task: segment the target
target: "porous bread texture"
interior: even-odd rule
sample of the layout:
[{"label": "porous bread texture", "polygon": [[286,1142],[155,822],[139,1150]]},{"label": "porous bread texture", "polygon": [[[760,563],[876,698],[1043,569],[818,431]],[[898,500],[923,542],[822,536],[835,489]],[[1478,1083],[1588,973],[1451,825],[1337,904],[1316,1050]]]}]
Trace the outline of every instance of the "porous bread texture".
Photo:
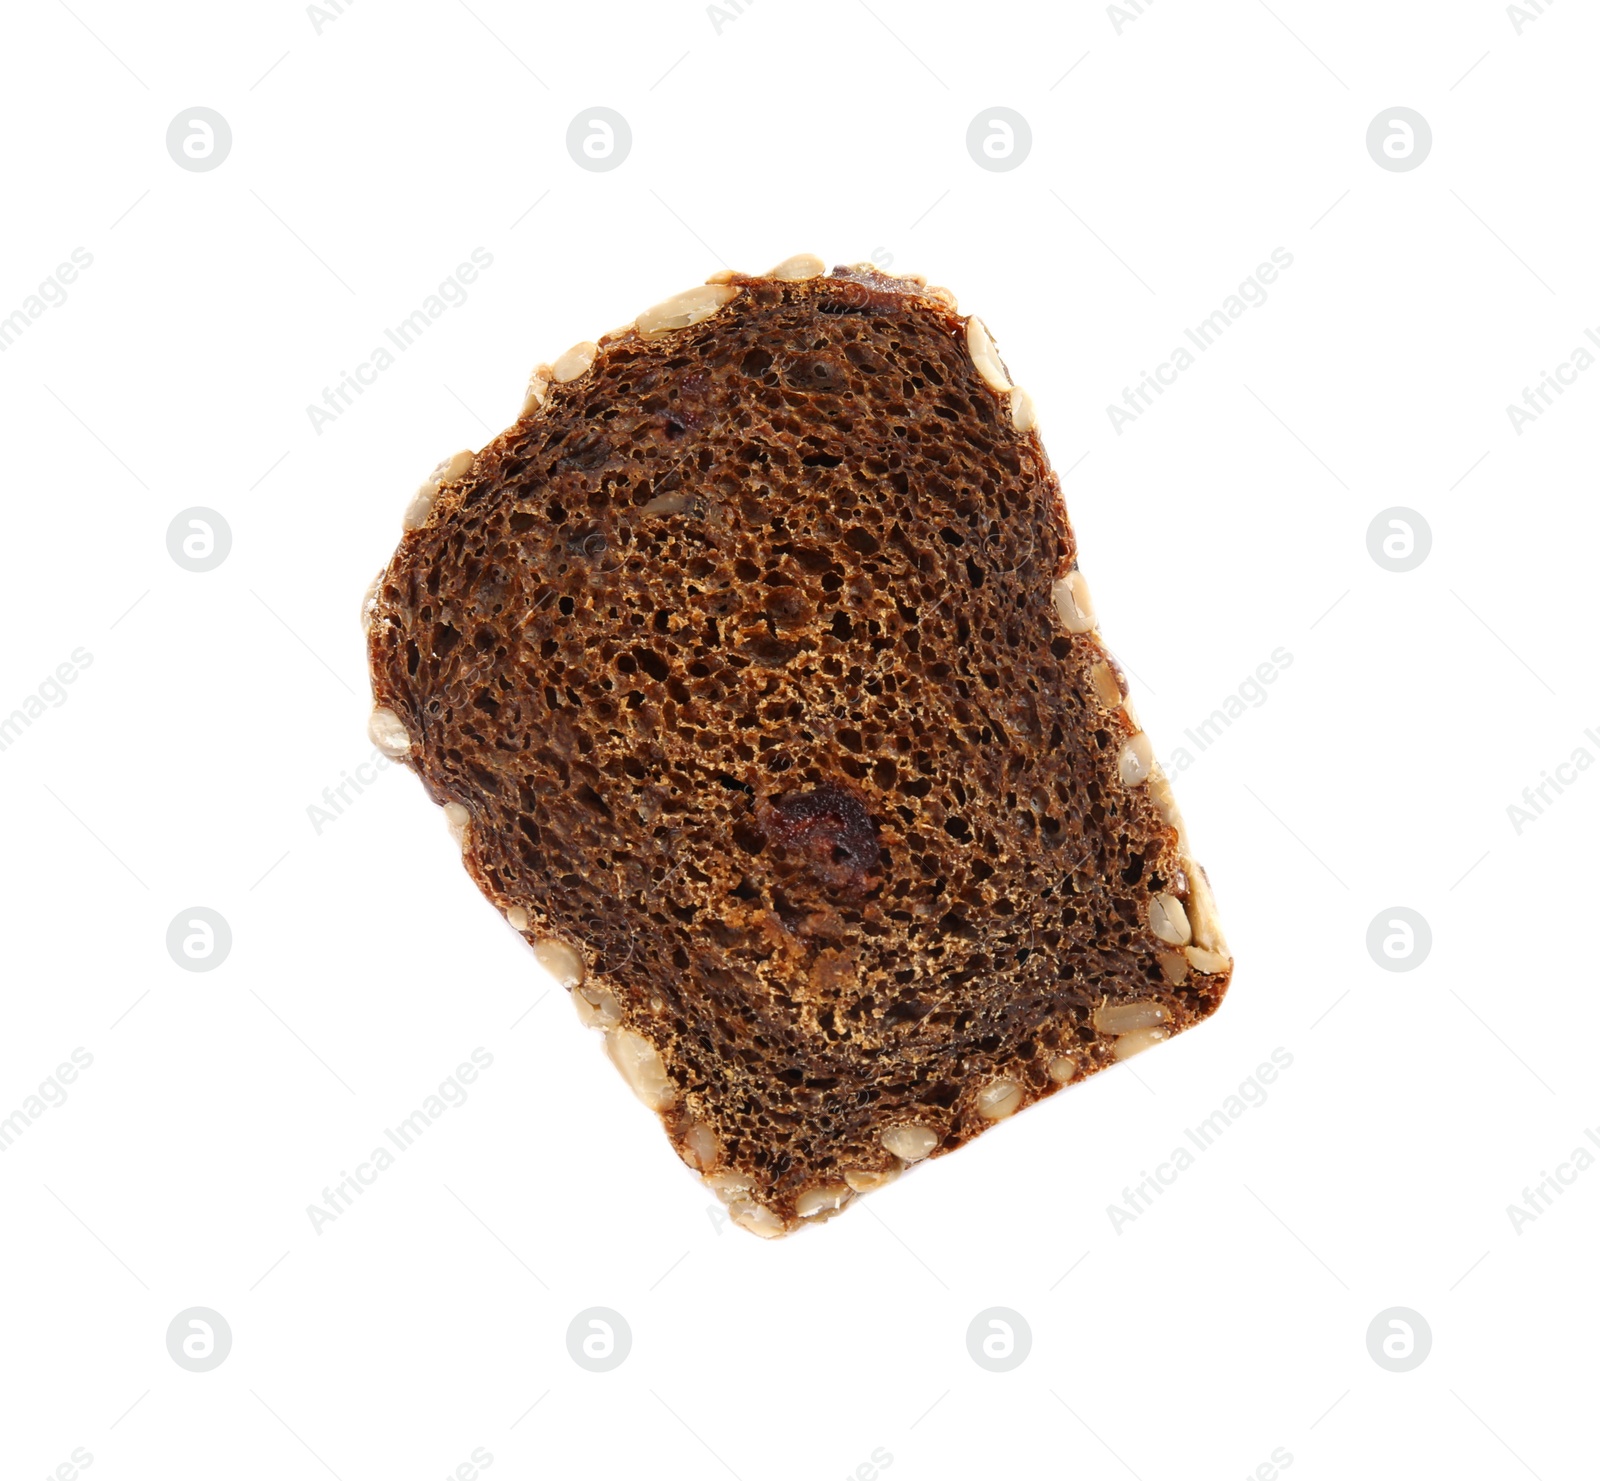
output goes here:
[{"label": "porous bread texture", "polygon": [[952,294],[862,266],[806,277],[790,261],[767,277],[725,274],[583,350],[564,381],[542,366],[525,414],[430,499],[370,596],[369,652],[379,728],[456,820],[469,873],[572,990],[581,1016],[605,1030],[611,1057],[689,1163],[751,1231],[770,1236],[825,1217],[922,1157],[950,1152],[1016,1110],[1199,1021],[1219,1006],[1232,970],[1209,891],[1115,665],[1098,638],[1073,535],[1025,393],[1014,390],[986,332],[957,314]]}]

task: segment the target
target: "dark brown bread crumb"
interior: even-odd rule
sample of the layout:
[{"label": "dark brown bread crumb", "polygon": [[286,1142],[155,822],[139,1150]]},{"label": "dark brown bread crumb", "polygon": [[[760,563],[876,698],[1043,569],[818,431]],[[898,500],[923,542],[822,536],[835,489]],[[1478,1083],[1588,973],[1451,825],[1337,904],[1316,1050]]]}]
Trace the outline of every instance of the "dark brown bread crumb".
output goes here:
[{"label": "dark brown bread crumb", "polygon": [[[1217,1008],[1232,970],[1164,779],[1118,773],[1131,723],[1120,678],[1094,633],[1066,630],[1051,587],[1076,566],[1076,546],[1044,448],[974,365],[963,317],[916,282],[843,268],[802,282],[731,276],[732,302],[688,328],[607,337],[593,365],[485,448],[404,540],[377,588],[369,639],[375,701],[404,725],[412,764],[436,801],[466,807],[465,863],[485,893],[534,939],[567,941],[586,965],[586,993],[660,1055],[655,1103],[677,1145],[757,1232],[777,1232],[899,1171],[897,1128],[928,1128],[936,1153],[954,1150],[1005,1113],[1092,1072],[1166,1031],[1180,1032]],[[1156,898],[1186,904],[1199,964],[1151,929]]]}]

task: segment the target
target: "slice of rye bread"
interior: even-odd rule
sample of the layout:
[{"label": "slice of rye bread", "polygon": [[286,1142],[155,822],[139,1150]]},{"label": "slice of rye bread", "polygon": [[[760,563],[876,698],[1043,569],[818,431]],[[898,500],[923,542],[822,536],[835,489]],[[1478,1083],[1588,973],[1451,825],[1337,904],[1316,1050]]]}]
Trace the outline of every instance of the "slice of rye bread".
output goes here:
[{"label": "slice of rye bread", "polygon": [[1013,386],[984,326],[923,281],[796,257],[764,277],[725,273],[535,371],[521,419],[482,450],[441,463],[410,505],[402,543],[365,603],[378,745],[416,770],[457,834],[469,874],[566,987],[627,1081],[741,1226],[767,1237],[825,1217],[914,1162],[953,1150],[1018,1109],[1199,1022],[1221,1003],[1232,969],[1208,885],[1114,661],[1099,638],[1072,531],[1025,392]]}]

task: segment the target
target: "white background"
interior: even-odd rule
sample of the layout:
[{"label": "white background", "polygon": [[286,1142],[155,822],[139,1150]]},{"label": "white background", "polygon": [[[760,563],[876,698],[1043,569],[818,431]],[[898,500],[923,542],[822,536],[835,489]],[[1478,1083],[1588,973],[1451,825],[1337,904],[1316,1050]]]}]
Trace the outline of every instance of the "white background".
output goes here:
[{"label": "white background", "polygon": [[[81,1045],[94,1064],[0,1154],[0,1471],[40,1478],[83,1448],[97,1477],[442,1478],[482,1447],[496,1475],[742,1477],[1248,1477],[1279,1449],[1300,1478],[1591,1476],[1597,1169],[1517,1232],[1506,1209],[1597,1127],[1593,832],[1600,772],[1588,770],[1517,833],[1506,809],[1600,728],[1593,644],[1595,368],[1519,435],[1505,411],[1598,326],[1592,11],[1564,3],[1518,29],[1500,3],[1160,2],[1118,26],[1102,6],[762,0],[717,22],[697,3],[358,2],[319,29],[301,5],[18,0],[5,10],[3,317],[79,247],[94,263],[0,355],[6,548],[0,715],[20,706],[80,646],[93,660],[0,757],[5,917],[0,1117],[15,1111]],[[816,1229],[770,1244],[726,1226],[517,938],[478,895],[416,779],[391,768],[318,833],[307,810],[370,755],[359,597],[398,539],[401,508],[438,457],[485,442],[516,414],[529,368],[726,265],[754,271],[805,250],[925,273],[985,318],[1038,406],[1102,619],[1162,759],[1280,646],[1293,664],[1175,783],[1238,961],[1224,1010],[1192,1034],[1027,1113]],[[1259,305],[1120,436],[1105,410],[1279,247],[1295,259]],[[317,1234],[305,1210],[480,1045],[494,1065],[355,1206]],[[306,412],[479,246],[494,258],[467,298],[320,433]],[[1118,1232],[1107,1213],[1278,1047],[1294,1064],[1152,1207]],[[584,172],[565,151],[568,122],[598,104],[630,120],[633,153],[611,173]],[[1428,118],[1433,152],[1413,173],[1381,170],[1364,144],[1373,115],[1401,104]],[[181,972],[164,947],[169,921],[199,904],[227,918],[234,945],[216,971]],[[969,121],[1000,104],[1031,122],[1032,154],[1011,172],[980,170],[964,147]],[[164,543],[172,516],[196,504],[224,514],[234,547],[214,572],[182,570]],[[222,1313],[234,1346],[214,1372],[188,1373],[167,1355],[167,1323],[190,1305]],[[1414,972],[1383,972],[1365,948],[1369,922],[1395,904],[1425,916],[1434,946]],[[164,146],[170,120],[199,105],[229,120],[233,150],[213,172],[180,170]],[[1033,1333],[1027,1361],[997,1375],[968,1357],[967,1324],[992,1305],[1020,1312]],[[1368,1356],[1367,1325],[1392,1305],[1422,1313],[1434,1339],[1425,1363],[1397,1375]],[[604,1375],[568,1357],[567,1323],[594,1305],[626,1317],[633,1351]],[[1398,575],[1368,555],[1367,525],[1398,504],[1432,528],[1429,559]]]}]

